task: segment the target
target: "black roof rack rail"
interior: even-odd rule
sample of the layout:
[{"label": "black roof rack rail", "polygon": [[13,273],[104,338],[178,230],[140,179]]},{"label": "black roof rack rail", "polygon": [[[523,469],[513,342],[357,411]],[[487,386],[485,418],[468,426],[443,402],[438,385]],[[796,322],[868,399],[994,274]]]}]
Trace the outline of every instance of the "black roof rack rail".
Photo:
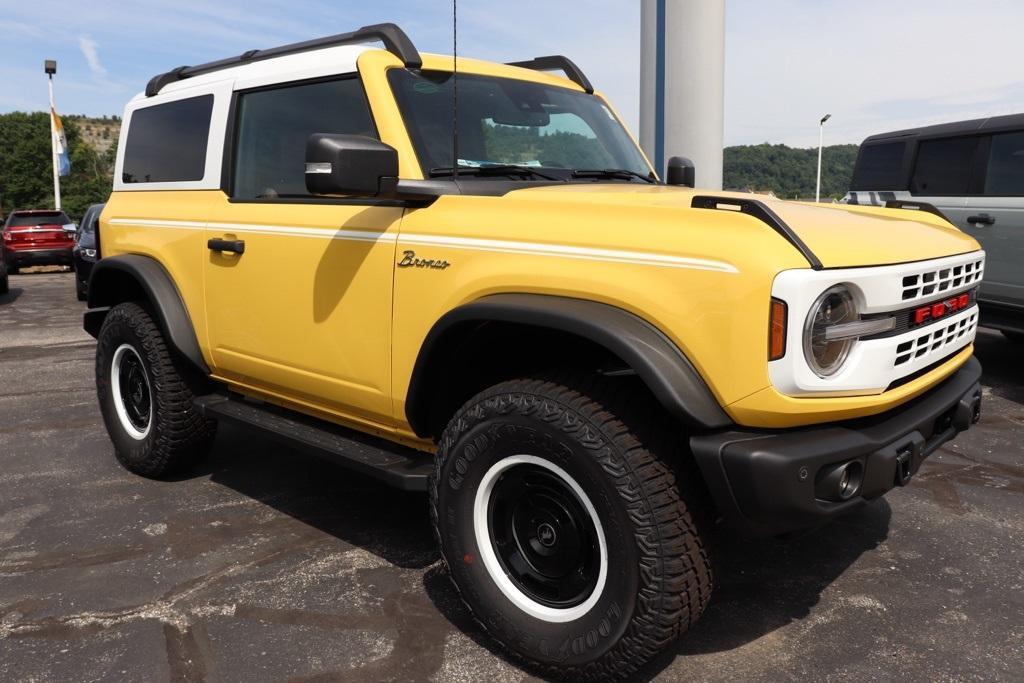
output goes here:
[{"label": "black roof rack rail", "polygon": [[406,68],[414,69],[422,67],[421,56],[407,34],[398,25],[391,23],[384,23],[362,27],[356,31],[260,50],[249,50],[240,55],[195,66],[182,66],[154,77],[148,82],[145,93],[148,98],[159,93],[162,88],[168,84],[194,76],[280,56],[305,52],[339,45],[378,41],[382,42],[387,50],[401,59]]},{"label": "black roof rack rail", "polygon": [[692,208],[721,210],[739,212],[750,216],[762,221],[782,236],[796,248],[804,257],[814,270],[821,270],[825,267],[808,246],[776,213],[763,202],[751,199],[698,195],[693,197],[691,204]]},{"label": "black roof rack rail", "polygon": [[560,70],[564,72],[568,78],[580,86],[589,94],[593,94],[594,88],[589,80],[578,66],[565,56],[557,55],[551,55],[536,58],[532,60],[506,63],[507,65],[541,71]]},{"label": "black roof rack rail", "polygon": [[917,210],[933,214],[952,224],[952,221],[940,210],[932,204],[925,202],[906,200],[892,199],[886,201],[884,208],[906,209]]}]

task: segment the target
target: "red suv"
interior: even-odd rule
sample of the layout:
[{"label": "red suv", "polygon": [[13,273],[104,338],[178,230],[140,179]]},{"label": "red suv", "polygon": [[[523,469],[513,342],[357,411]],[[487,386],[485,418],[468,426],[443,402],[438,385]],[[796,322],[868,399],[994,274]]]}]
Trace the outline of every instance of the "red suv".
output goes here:
[{"label": "red suv", "polygon": [[74,246],[75,226],[61,210],[16,210],[9,215],[4,225],[2,233],[7,271],[11,273],[17,273],[19,268],[30,265],[72,265],[72,250]]}]

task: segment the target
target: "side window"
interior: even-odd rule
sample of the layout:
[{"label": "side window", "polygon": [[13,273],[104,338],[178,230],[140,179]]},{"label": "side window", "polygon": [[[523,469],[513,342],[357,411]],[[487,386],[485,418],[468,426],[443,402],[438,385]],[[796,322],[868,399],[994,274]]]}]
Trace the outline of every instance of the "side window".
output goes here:
[{"label": "side window", "polygon": [[890,191],[905,190],[903,168],[906,143],[901,141],[866,145],[861,150],[856,164],[850,189],[857,191]]},{"label": "side window", "polygon": [[305,154],[307,138],[314,133],[352,134],[377,137],[361,82],[355,77],[346,79],[304,84],[241,93],[238,99],[232,197],[243,199],[263,199],[309,197],[305,183]]},{"label": "side window", "polygon": [[911,182],[910,190],[912,194],[930,196],[956,196],[967,195],[973,156],[978,140],[977,136],[927,140],[920,142]]},{"label": "side window", "polygon": [[984,190],[984,195],[1007,196],[1024,196],[1024,131],[1018,132],[992,135],[990,151],[985,179]]},{"label": "side window", "polygon": [[202,180],[205,172],[208,139],[214,98],[211,94],[170,102],[135,110],[131,115],[123,160],[122,179],[124,183],[173,182]]}]

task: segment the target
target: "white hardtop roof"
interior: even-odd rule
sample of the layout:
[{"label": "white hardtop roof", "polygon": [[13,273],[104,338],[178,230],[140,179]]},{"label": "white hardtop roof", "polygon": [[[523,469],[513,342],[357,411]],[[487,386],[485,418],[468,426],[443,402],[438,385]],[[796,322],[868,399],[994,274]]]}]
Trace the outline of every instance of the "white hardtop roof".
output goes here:
[{"label": "white hardtop roof", "polygon": [[354,72],[358,57],[364,52],[381,48],[370,45],[343,45],[312,50],[305,52],[280,56],[222,69],[173,82],[163,87],[158,95],[148,98],[142,90],[130,101],[134,102],[149,101],[158,102],[163,96],[187,91],[216,83],[234,80],[238,89],[324,76]]}]

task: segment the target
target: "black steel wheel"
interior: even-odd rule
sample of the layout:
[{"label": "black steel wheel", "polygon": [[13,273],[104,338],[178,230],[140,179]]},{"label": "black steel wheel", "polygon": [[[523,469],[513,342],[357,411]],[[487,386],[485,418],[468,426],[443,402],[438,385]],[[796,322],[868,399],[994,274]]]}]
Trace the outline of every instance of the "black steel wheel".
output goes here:
[{"label": "black steel wheel", "polygon": [[214,437],[215,423],[202,417],[191,403],[204,382],[182,360],[171,354],[158,327],[147,310],[137,303],[123,303],[113,307],[105,318],[97,340],[96,363],[96,383],[101,412],[117,458],[128,470],[145,476],[158,477],[186,468],[205,456]]},{"label": "black steel wheel", "polygon": [[598,528],[600,524],[591,512],[593,506],[584,502],[564,474],[518,456],[496,464],[492,487],[482,502],[486,532],[497,562],[517,589],[540,604],[556,608],[574,607],[584,602],[593,592],[599,580],[603,550]]}]

